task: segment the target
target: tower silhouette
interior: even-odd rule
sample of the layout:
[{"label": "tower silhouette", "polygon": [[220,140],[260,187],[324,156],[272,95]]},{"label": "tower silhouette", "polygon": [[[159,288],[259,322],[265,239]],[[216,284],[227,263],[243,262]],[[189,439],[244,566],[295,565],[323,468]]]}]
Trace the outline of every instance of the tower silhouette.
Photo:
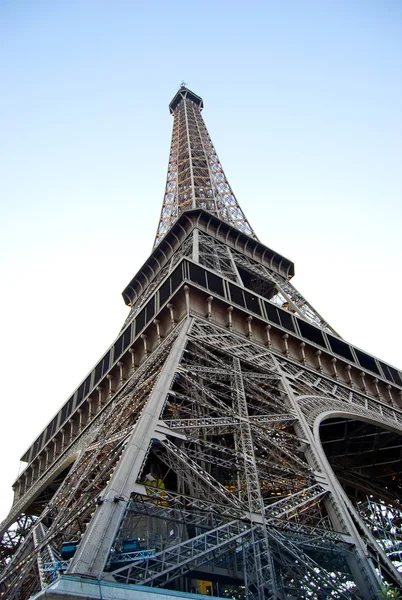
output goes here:
[{"label": "tower silhouette", "polygon": [[402,513],[401,509],[402,439],[402,372],[345,342],[293,286],[294,263],[260,242],[232,192],[201,115],[203,100],[183,85],[168,106],[174,120],[165,195],[152,253],[122,294],[130,310],[119,336],[23,456],[27,466],[14,485],[15,498],[12,509],[2,525],[0,597],[5,599],[48,598],[134,598],[158,594],[180,597],[197,594],[240,599],[375,599],[384,579],[395,587],[402,587]]}]

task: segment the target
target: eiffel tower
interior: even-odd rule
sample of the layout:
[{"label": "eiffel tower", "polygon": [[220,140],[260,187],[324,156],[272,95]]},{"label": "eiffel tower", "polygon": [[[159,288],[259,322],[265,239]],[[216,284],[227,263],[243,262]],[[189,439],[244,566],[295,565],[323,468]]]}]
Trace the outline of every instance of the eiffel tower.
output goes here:
[{"label": "eiffel tower", "polygon": [[374,600],[384,580],[396,588],[402,587],[402,522],[401,497],[402,452],[402,372],[344,341],[291,283],[295,264],[259,241],[231,189],[202,118],[203,100],[183,85],[168,106],[174,119],[165,193],[153,251],[122,294],[131,310],[117,338],[21,459],[28,464],[14,484],[13,508],[2,524],[0,597],[5,600],[91,598],[115,599],[208,596],[253,600],[339,599]]}]

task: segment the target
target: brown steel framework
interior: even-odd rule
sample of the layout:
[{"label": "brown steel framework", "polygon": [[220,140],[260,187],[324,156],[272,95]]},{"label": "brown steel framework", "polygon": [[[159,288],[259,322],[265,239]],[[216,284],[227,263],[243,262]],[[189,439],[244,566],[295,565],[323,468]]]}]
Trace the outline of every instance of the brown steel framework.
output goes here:
[{"label": "brown steel framework", "polygon": [[232,191],[217,155],[200,112],[203,107],[202,99],[183,86],[172,101],[169,107],[174,117],[174,121],[165,193],[161,214],[154,245],[156,246],[182,212],[190,208],[201,208],[217,216],[241,231],[255,238],[256,237]]},{"label": "brown steel framework", "polygon": [[402,482],[402,374],[396,369],[344,341],[291,284],[294,263],[258,242],[229,187],[200,114],[203,100],[183,86],[170,104],[174,125],[166,192],[153,253],[122,293],[131,310],[116,340],[24,455],[27,466],[14,485],[15,503],[2,525],[0,597],[9,600],[24,600],[36,594],[36,598],[129,598],[163,588],[180,597],[185,592],[234,598],[283,600],[335,598],[375,600],[383,580],[397,588],[402,586],[402,513],[400,501]]}]

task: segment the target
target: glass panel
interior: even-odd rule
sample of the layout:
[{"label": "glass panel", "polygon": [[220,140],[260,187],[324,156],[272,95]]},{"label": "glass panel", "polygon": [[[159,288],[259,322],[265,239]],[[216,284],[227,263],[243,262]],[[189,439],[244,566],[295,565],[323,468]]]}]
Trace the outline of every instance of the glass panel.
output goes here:
[{"label": "glass panel", "polygon": [[327,334],[328,341],[333,352],[345,358],[350,361],[355,362],[349,345],[342,341],[334,337],[329,334]]},{"label": "glass panel", "polygon": [[229,286],[231,298],[233,302],[241,306],[245,307],[245,303],[242,290],[236,286],[230,283],[229,282]]},{"label": "glass panel", "polygon": [[221,296],[224,296],[224,291],[223,280],[218,276],[212,273],[208,272],[207,273],[207,279],[208,289],[212,292],[213,292]]},{"label": "glass panel", "polygon": [[269,320],[277,324],[281,324],[279,317],[277,308],[269,302],[265,302],[265,307],[267,314]]},{"label": "glass panel", "polygon": [[245,299],[247,308],[252,311],[258,314],[261,314],[261,311],[258,298],[255,296],[246,291],[243,291],[243,292]]},{"label": "glass panel", "polygon": [[308,340],[313,342],[325,348],[325,343],[323,335],[321,331],[317,328],[312,325],[305,322],[301,319],[296,319],[302,336]]},{"label": "glass panel", "polygon": [[182,265],[180,264],[173,272],[170,278],[171,279],[172,287],[172,292],[175,291],[180,284],[183,280],[182,271]]},{"label": "glass panel", "polygon": [[380,373],[375,361],[374,358],[366,354],[355,348],[355,352],[357,356],[359,362],[362,367],[370,370],[378,374]]},{"label": "glass panel", "polygon": [[189,263],[189,267],[190,277],[191,281],[206,288],[207,287],[206,278],[206,271],[197,265],[193,264],[194,263]]},{"label": "glass panel", "polygon": [[292,318],[292,316],[288,313],[282,310],[278,310],[279,315],[282,326],[290,331],[294,332],[295,330],[294,324]]}]

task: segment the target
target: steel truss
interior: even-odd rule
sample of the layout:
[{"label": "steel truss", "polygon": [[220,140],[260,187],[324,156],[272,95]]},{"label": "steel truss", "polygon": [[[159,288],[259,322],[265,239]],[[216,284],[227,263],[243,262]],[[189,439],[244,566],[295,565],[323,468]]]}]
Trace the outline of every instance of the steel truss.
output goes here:
[{"label": "steel truss", "polygon": [[[21,593],[19,581],[24,581],[36,567],[40,554],[48,546],[61,548],[62,540],[79,539],[87,523],[91,518],[101,494],[111,477],[124,448],[125,441],[135,425],[155,384],[160,369],[167,357],[171,346],[179,330],[178,326],[154,354],[132,376],[104,410],[96,425],[79,442],[79,447],[72,447],[72,452],[78,454],[75,463],[52,499],[38,519],[30,519],[30,526],[19,532],[19,542],[10,560],[10,554],[6,555],[4,542],[1,547],[3,554],[3,569],[0,582],[9,589],[5,597],[19,598]],[[7,541],[17,526],[13,525],[5,534]],[[42,525],[46,525],[46,535],[38,535],[38,530],[42,530]]]},{"label": "steel truss", "polygon": [[[313,427],[316,415],[330,406],[373,416],[395,426],[401,423],[401,413],[315,374],[221,328],[197,318],[186,336],[183,351],[160,406],[153,440],[133,480],[132,491],[138,484],[143,491],[134,493],[121,519],[104,568],[120,582],[173,587],[179,585],[191,590],[192,580],[212,578],[211,568],[222,585],[233,580],[248,598],[279,598],[292,595],[301,598],[320,598],[325,589],[335,598],[372,598],[374,593],[364,591],[355,576],[355,563],[370,583],[368,559],[357,552],[346,514],[356,510],[355,521],[368,532],[363,541],[370,546],[380,569],[394,580],[399,576],[388,555],[399,556],[398,544],[385,544],[367,529],[367,508],[348,506],[348,501],[335,495],[332,481],[320,465],[319,454],[310,442],[300,412]],[[85,540],[85,526],[101,508],[117,464],[123,460],[128,437],[133,435],[162,370],[180,326],[139,368],[107,409],[85,444],[65,480],[41,516],[33,524],[33,528],[3,571],[2,580],[8,588],[4,598],[25,597],[21,590],[45,585],[67,567],[58,554],[63,540]],[[125,538],[142,537],[140,550],[131,554],[120,551]]]},{"label": "steel truss", "polygon": [[[375,600],[383,578],[395,586],[402,586],[401,566],[402,412],[339,379],[311,366],[306,358],[298,363],[272,345],[253,340],[251,326],[247,337],[236,334],[231,321],[226,329],[211,320],[211,297],[206,317],[200,307],[190,308],[188,287],[182,281],[180,320],[177,324],[168,293],[159,307],[169,325],[161,334],[159,319],[148,349],[144,325],[136,333],[144,342],[144,352],[134,361],[134,348],[126,381],[121,367],[118,392],[111,390],[95,416],[54,462],[13,506],[0,548],[0,593],[3,600],[25,600],[64,573],[131,585],[138,584],[188,592],[208,583],[212,595],[251,600],[322,600],[326,599]],[[138,314],[184,255],[225,277],[229,281],[261,295],[327,331],[337,334],[280,272],[271,252],[271,269],[261,264],[268,249],[239,252],[237,242],[225,244],[224,232],[236,228],[235,239],[245,237],[243,249],[255,243],[255,235],[233,195],[200,114],[202,100],[183,86],[171,104],[174,121],[166,190],[155,242],[156,247],[184,211],[202,209],[221,219],[216,229],[188,229],[166,255],[160,245],[160,259],[140,272],[126,325]],[[48,483],[48,495],[59,476],[61,483],[40,514],[24,514]],[[72,560],[63,558],[62,547],[64,542],[77,546]]]},{"label": "steel truss", "polygon": [[362,501],[359,507],[359,512],[366,523],[370,528],[379,544],[389,557],[393,559],[400,568],[402,565],[402,507],[399,505],[391,504],[384,502],[376,502],[368,496],[366,502]]},{"label": "steel truss", "polygon": [[[282,307],[301,316],[319,328],[334,334],[338,335],[335,331],[312,306],[292,284],[285,277],[266,267],[257,263],[246,256],[238,252],[233,252],[233,257],[236,264],[245,267],[253,273],[260,276],[267,281],[270,281],[276,285],[270,293],[270,299]],[[257,288],[256,292],[261,293]]]},{"label": "steel truss", "polygon": [[[159,519],[168,529],[179,524],[185,525],[186,529],[197,528],[206,532],[176,544],[165,544],[165,548],[159,552],[155,548],[152,553],[141,551],[133,554],[119,552],[111,554],[110,563],[117,564],[126,562],[125,566],[112,569],[111,573],[119,581],[127,583],[138,583],[161,586],[165,582],[172,581],[183,574],[217,558],[224,564],[223,556],[234,548],[236,556],[226,557],[226,562],[236,562],[236,570],[245,569],[248,576],[249,585],[257,596],[266,597],[264,590],[272,580],[272,572],[269,566],[266,538],[274,553],[274,561],[278,562],[276,569],[283,570],[283,555],[287,557],[288,567],[294,571],[295,578],[299,570],[311,574],[307,579],[305,592],[318,590],[329,583],[321,567],[309,554],[331,553],[344,569],[344,555],[348,550],[340,535],[326,530],[320,530],[289,523],[288,510],[282,512],[281,519],[271,517],[265,521],[267,528],[257,524],[252,524],[244,519],[230,520],[228,516],[223,517],[211,503],[198,503],[204,510],[197,510],[190,498],[188,506],[183,503],[183,496],[180,496],[175,508],[169,506],[170,502],[165,494],[161,505],[161,495],[164,490],[154,490],[152,497],[136,495],[136,499],[129,504],[125,518],[125,523],[135,515],[147,516],[149,520]],[[258,595],[256,581],[250,581],[252,572],[255,579],[262,574],[261,589],[262,593]],[[331,591],[341,592],[333,597],[350,597],[343,594],[337,583],[332,582]],[[296,510],[309,501],[299,499],[299,505],[293,501],[292,511]],[[141,529],[140,521],[136,521],[137,531]],[[147,524],[143,530],[149,529]],[[304,592],[299,587],[298,592]],[[185,506],[177,508],[181,504]]]},{"label": "steel truss", "polygon": [[158,245],[160,241],[175,222],[184,210],[194,208],[202,208],[230,224],[237,229],[251,236],[256,237],[232,191],[219,160],[200,112],[200,99],[183,87],[180,91],[181,100],[172,111],[174,120],[166,186],[162,209],[154,246]]},{"label": "steel truss", "polygon": [[[231,249],[226,245],[210,236],[200,232],[198,236],[198,259],[200,263],[211,269],[216,271],[228,279],[244,285],[255,292],[269,299],[283,308],[302,317],[306,320],[323,330],[338,336],[336,332],[291,283],[288,279],[245,255]],[[251,275],[252,279],[246,284],[239,273],[239,269],[243,269]]]}]

